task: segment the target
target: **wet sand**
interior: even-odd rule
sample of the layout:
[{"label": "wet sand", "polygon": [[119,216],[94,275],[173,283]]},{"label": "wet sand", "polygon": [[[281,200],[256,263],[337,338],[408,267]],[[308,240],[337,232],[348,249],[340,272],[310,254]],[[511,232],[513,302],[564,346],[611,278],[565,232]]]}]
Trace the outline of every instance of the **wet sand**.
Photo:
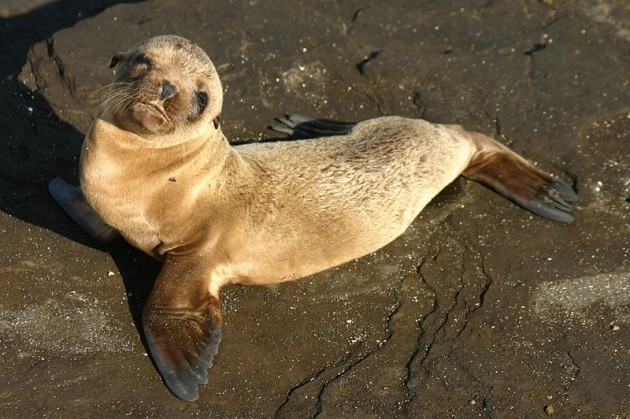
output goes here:
[{"label": "wet sand", "polygon": [[[630,7],[620,0],[558,1],[322,1],[296,5],[282,1],[172,3],[166,0],[131,3],[64,0],[58,2],[9,0],[0,7],[3,48],[0,119],[4,139],[0,147],[0,349],[0,417],[171,417],[175,415],[211,417],[537,417],[625,417],[630,411],[630,91]],[[79,149],[99,99],[93,92],[111,80],[110,56],[147,36],[174,32],[200,44],[213,59],[224,82],[224,132],[236,142],[274,137],[265,128],[277,115],[288,112],[348,120],[393,114],[458,124],[490,134],[547,170],[573,182],[579,194],[574,223],[566,225],[535,217],[477,184],[459,178],[441,193],[400,239],[372,255],[300,281],[269,287],[228,287],[223,295],[224,337],[208,381],[196,403],[181,402],[167,391],[145,351],[139,315],[160,266],[130,247],[101,248],[74,225],[47,194],[47,182],[58,175],[76,183]]]}]

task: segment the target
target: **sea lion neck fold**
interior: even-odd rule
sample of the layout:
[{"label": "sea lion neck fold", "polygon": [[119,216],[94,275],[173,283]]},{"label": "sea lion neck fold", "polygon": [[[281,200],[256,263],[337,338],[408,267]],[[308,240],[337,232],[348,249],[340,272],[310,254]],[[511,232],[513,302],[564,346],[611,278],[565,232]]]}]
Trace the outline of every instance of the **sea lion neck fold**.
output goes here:
[{"label": "sea lion neck fold", "polygon": [[[168,179],[172,182],[190,178],[189,183],[213,187],[213,179],[222,178],[219,173],[234,170],[233,166],[239,163],[244,164],[239,155],[230,146],[220,129],[213,130],[202,135],[171,145],[165,145],[124,130],[104,120],[96,119],[86,137],[81,156],[81,182],[88,188],[94,184],[93,179],[102,180],[112,176],[130,180],[142,173],[162,173],[169,174]],[[145,170],[150,167],[155,167],[155,170]],[[120,185],[120,189],[125,189],[124,185]],[[158,179],[165,176],[156,175]]]},{"label": "sea lion neck fold", "polygon": [[111,147],[119,147],[122,149],[157,150],[161,149],[172,153],[176,153],[180,150],[185,150],[200,147],[204,145],[210,150],[221,150],[225,152],[230,148],[227,140],[220,128],[207,130],[203,131],[197,135],[182,139],[178,141],[160,141],[160,139],[150,138],[121,128],[109,118],[96,118],[86,136],[86,140],[90,143],[102,143],[107,144]]}]

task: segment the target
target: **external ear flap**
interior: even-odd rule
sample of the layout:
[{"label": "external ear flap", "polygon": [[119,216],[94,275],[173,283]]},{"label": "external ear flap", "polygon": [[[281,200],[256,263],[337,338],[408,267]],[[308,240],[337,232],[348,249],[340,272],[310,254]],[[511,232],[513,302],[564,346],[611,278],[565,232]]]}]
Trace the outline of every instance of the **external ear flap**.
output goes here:
[{"label": "external ear flap", "polygon": [[109,68],[113,68],[114,67],[125,57],[125,53],[121,52],[115,54],[112,58],[109,65]]},{"label": "external ear flap", "polygon": [[213,122],[215,129],[218,129],[220,123],[220,119],[221,117],[219,113],[213,120]]}]

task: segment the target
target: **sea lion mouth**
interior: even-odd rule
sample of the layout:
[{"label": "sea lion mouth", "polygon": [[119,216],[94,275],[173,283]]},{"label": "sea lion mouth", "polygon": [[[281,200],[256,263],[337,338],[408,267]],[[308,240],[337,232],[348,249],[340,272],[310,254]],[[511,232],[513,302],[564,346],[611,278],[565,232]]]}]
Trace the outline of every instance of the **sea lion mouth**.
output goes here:
[{"label": "sea lion mouth", "polygon": [[156,133],[161,134],[167,132],[172,126],[170,119],[163,108],[153,103],[137,102],[131,107],[130,111],[132,119],[145,130],[151,133]]}]

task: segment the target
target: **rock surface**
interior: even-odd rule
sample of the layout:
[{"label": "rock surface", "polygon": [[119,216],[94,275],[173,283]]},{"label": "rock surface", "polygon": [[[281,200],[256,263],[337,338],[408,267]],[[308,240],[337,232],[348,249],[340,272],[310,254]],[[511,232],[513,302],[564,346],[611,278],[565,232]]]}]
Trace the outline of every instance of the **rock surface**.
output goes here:
[{"label": "rock surface", "polygon": [[[222,0],[186,4],[162,0],[132,3],[67,0],[57,1],[9,1],[0,6],[1,32],[7,59],[2,64],[0,123],[4,138],[0,147],[0,283],[4,291],[0,294],[0,416],[88,416],[337,417],[528,417],[542,415],[621,418],[630,411],[630,60],[630,7],[622,0],[552,1],[319,1],[295,3],[277,0],[241,2]],[[350,120],[393,114],[452,123],[489,133],[546,169],[574,181],[580,195],[574,224],[564,225],[536,218],[478,185],[459,178],[432,202],[404,236],[377,253],[295,283],[266,287],[229,287],[224,293],[224,338],[209,380],[196,403],[181,402],[167,391],[146,354],[139,326],[141,310],[159,266],[128,246],[104,251],[72,224],[46,193],[47,182],[58,175],[76,182],[78,155],[82,137],[91,122],[99,88],[110,82],[110,56],[147,36],[173,32],[199,43],[213,59],[225,85],[224,130],[235,142],[273,136],[264,129],[278,114],[291,112]]]}]

